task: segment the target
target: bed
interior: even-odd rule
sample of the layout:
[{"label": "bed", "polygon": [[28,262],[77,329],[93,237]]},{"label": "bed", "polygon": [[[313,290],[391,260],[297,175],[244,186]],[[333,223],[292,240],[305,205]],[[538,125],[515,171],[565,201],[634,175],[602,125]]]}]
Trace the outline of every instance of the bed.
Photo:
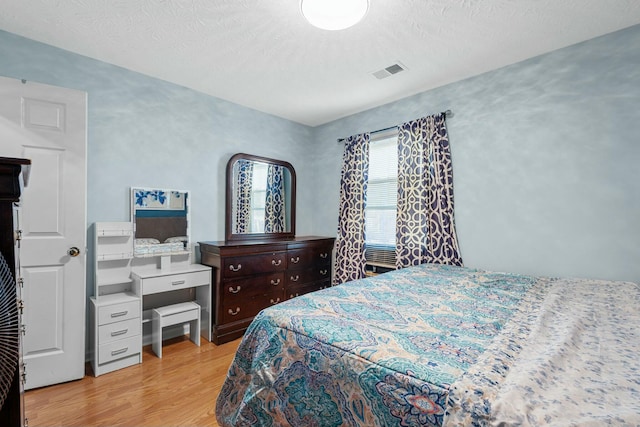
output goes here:
[{"label": "bed", "polygon": [[302,296],[262,311],[253,321],[242,340],[216,403],[216,417],[221,426],[397,426],[519,425],[640,425],[640,314],[640,286],[636,283],[532,277],[457,267],[426,264],[352,282]]}]

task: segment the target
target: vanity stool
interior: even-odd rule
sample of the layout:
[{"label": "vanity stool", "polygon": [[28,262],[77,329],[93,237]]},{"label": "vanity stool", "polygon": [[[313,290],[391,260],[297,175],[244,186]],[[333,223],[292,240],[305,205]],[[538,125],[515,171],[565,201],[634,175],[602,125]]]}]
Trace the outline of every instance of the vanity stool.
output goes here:
[{"label": "vanity stool", "polygon": [[191,341],[200,347],[200,305],[192,301],[167,306],[159,307],[152,310],[152,348],[155,354],[162,359],[162,332],[164,327],[190,322],[189,336]]}]

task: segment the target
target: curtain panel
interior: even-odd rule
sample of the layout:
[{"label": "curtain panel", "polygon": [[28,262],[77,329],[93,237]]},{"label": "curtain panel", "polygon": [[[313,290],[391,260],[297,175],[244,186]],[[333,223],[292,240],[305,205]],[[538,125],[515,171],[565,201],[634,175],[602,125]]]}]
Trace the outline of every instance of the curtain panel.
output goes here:
[{"label": "curtain panel", "polygon": [[285,231],[285,199],[284,176],[283,167],[278,165],[269,164],[267,172],[267,181],[265,203],[265,224],[264,231],[267,233],[279,233]]},{"label": "curtain panel", "polygon": [[368,174],[370,133],[366,133],[347,138],[345,142],[341,179],[338,230],[336,242],[336,260],[333,284],[335,285],[365,277],[365,211]]},{"label": "curtain panel", "polygon": [[236,203],[233,207],[232,217],[235,223],[233,228],[238,233],[248,233],[251,229],[251,209],[253,173],[253,162],[241,160],[238,162],[237,175],[233,181],[238,184],[234,189]]},{"label": "curtain panel", "polygon": [[398,147],[398,194],[396,228],[396,267],[400,268],[425,263],[445,264],[462,266],[454,224],[454,214],[452,168],[450,149],[444,113],[422,118],[402,124],[399,128]]}]

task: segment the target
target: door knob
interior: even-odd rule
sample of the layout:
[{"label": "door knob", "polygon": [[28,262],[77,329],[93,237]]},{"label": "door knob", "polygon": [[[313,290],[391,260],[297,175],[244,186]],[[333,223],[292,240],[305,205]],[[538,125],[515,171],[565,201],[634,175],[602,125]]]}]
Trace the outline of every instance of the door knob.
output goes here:
[{"label": "door knob", "polygon": [[76,247],[71,247],[68,251],[68,255],[72,257],[76,257],[80,254],[80,250]]}]

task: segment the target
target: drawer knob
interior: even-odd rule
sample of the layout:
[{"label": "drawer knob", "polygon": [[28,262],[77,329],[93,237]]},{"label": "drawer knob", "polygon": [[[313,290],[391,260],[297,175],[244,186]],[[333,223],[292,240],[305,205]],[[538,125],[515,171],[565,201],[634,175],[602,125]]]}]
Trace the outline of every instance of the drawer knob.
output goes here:
[{"label": "drawer knob", "polygon": [[121,354],[122,354],[128,351],[128,347],[123,348],[118,350],[111,351],[111,355],[114,356]]},{"label": "drawer knob", "polygon": [[229,288],[229,292],[236,294],[241,290],[241,286],[239,284],[234,290],[234,288],[230,286]]},{"label": "drawer knob", "polygon": [[291,294],[289,298],[292,299],[290,298],[298,297],[299,295],[297,292],[294,296],[294,294]]},{"label": "drawer knob", "polygon": [[328,253],[324,252],[326,253],[321,253],[320,256],[320,258],[325,259],[328,257]]},{"label": "drawer knob", "polygon": [[271,285],[276,286],[280,284],[280,279],[273,280],[273,279],[270,281]]},{"label": "drawer knob", "polygon": [[127,333],[128,331],[128,329],[122,329],[124,330],[116,331],[111,332],[111,336],[113,337],[123,335]]},{"label": "drawer knob", "polygon": [[128,313],[128,311],[123,311],[119,312],[115,312],[110,314],[111,318],[121,317],[127,315]]},{"label": "drawer knob", "polygon": [[277,266],[281,265],[282,261],[283,260],[279,259],[277,260],[272,260],[272,265]]},{"label": "drawer knob", "polygon": [[280,302],[280,298],[278,298],[274,301],[272,298],[270,301],[271,304],[276,304]]},{"label": "drawer knob", "polygon": [[291,258],[291,262],[294,263],[298,263],[300,259],[298,255],[297,257],[293,258]]},{"label": "drawer knob", "polygon": [[228,313],[233,316],[237,315],[240,311],[240,309],[238,306],[235,311],[231,309],[228,310]]},{"label": "drawer knob", "polygon": [[295,275],[297,276],[291,276],[290,279],[291,281],[296,282],[299,280],[299,275]]},{"label": "drawer knob", "polygon": [[173,287],[174,286],[177,286],[185,284],[185,280],[179,280],[181,281],[176,281],[172,282]]},{"label": "drawer knob", "polygon": [[328,272],[328,270],[326,269],[322,269],[321,271],[320,269],[320,274],[322,275],[326,275]]},{"label": "drawer knob", "polygon": [[234,272],[239,272],[242,267],[241,263],[240,265],[239,263],[237,267],[235,267],[232,265],[229,266],[229,269]]}]

